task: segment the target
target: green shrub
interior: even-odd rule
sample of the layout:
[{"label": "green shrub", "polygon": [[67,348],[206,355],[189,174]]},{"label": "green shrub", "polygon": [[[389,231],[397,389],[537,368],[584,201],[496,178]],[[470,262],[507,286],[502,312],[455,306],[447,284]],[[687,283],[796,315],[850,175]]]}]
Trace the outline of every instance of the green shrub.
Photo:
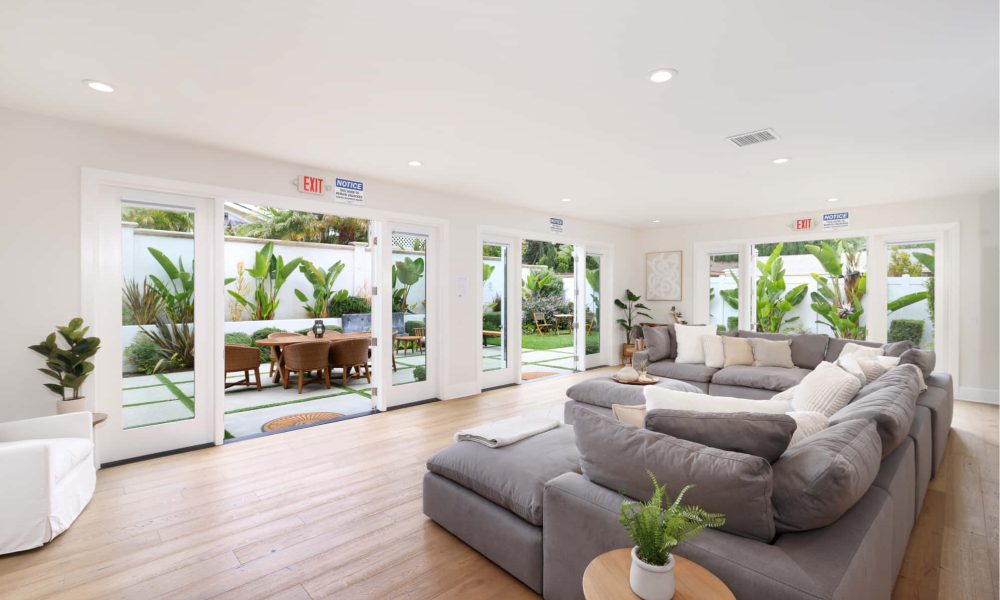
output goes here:
[{"label": "green shrub", "polygon": [[421,365],[414,367],[414,379],[417,381],[426,381],[426,366]]},{"label": "green shrub", "polygon": [[224,337],[226,344],[235,344],[248,346],[252,346],[254,341],[249,334],[238,332],[226,333]]},{"label": "green shrub", "polygon": [[728,331],[737,331],[739,328],[739,320],[738,316],[731,316],[727,318],[727,323]]},{"label": "green shrub", "polygon": [[498,331],[501,329],[501,312],[483,312],[483,330]]},{"label": "green shrub", "polygon": [[251,335],[252,341],[251,345],[259,349],[261,357],[261,362],[269,362],[271,358],[271,349],[267,347],[260,347],[256,345],[256,341],[267,338],[271,333],[286,332],[282,329],[273,327],[266,327],[256,331]]},{"label": "green shrub", "polygon": [[371,305],[369,300],[358,296],[350,296],[342,297],[336,295],[330,304],[330,315],[333,317],[340,317],[344,314],[365,314],[371,312]]},{"label": "green shrub", "polygon": [[916,346],[920,345],[923,336],[924,324],[923,320],[905,319],[891,320],[888,335],[888,342],[895,342],[909,340]]},{"label": "green shrub", "polygon": [[600,340],[592,340],[588,339],[586,342],[586,354],[590,355],[595,354],[600,352]]},{"label": "green shrub", "polygon": [[124,351],[125,358],[131,363],[136,370],[148,374],[154,374],[156,365],[160,362],[159,346],[147,335],[140,332],[134,339],[130,345]]},{"label": "green shrub", "polygon": [[426,326],[425,322],[423,321],[414,320],[405,322],[404,327],[407,335],[413,335],[413,330],[416,328],[425,328]]}]

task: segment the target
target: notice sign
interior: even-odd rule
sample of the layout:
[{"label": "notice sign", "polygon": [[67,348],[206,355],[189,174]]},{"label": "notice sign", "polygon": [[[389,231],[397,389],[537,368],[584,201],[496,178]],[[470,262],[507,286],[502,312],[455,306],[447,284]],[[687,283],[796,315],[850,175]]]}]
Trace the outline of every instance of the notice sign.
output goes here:
[{"label": "notice sign", "polygon": [[824,213],[822,216],[822,228],[825,230],[833,230],[846,229],[849,225],[849,212],[842,212]]},{"label": "notice sign", "polygon": [[562,234],[564,231],[564,221],[562,218],[552,217],[549,220],[550,231],[554,233]]},{"label": "notice sign", "polygon": [[804,218],[796,219],[794,223],[794,230],[811,230],[813,226],[813,220],[810,216],[810,218]]},{"label": "notice sign", "polygon": [[335,178],[335,189],[334,196],[336,201],[351,204],[364,204],[364,186],[363,182],[339,178]]},{"label": "notice sign", "polygon": [[306,193],[318,195],[323,195],[327,190],[323,178],[308,176],[300,176],[296,182],[298,191],[302,193]]}]

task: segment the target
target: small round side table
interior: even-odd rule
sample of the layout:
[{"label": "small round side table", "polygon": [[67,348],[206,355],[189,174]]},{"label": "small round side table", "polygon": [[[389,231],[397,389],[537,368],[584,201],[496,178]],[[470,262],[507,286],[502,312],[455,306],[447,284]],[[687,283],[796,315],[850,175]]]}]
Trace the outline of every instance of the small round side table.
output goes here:
[{"label": "small round side table", "polygon": [[[639,598],[632,592],[629,581],[629,573],[631,565],[631,549],[623,548],[607,552],[595,558],[586,568],[583,578],[583,587],[584,595],[587,600],[634,600]],[[735,600],[735,596],[721,580],[706,569],[694,562],[674,554],[675,565],[674,569],[676,590],[672,600]]]}]

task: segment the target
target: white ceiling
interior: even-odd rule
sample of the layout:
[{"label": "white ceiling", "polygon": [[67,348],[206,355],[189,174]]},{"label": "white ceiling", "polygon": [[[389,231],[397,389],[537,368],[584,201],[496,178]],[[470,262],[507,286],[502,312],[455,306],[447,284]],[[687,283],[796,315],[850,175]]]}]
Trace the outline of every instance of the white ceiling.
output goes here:
[{"label": "white ceiling", "polygon": [[[994,0],[786,2],[586,0],[414,0],[409,2],[228,0],[203,1],[5,0],[0,5],[0,105],[169,136],[458,195],[633,225],[733,218],[828,208],[828,196],[852,206],[981,192],[998,187],[998,12]],[[740,149],[723,140],[727,135],[773,126],[781,140]],[[668,84],[649,84],[647,74],[660,66],[677,68],[680,75]],[[111,82],[117,93],[99,94],[79,84],[85,77]],[[793,157],[785,166],[770,163],[777,156]]]}]

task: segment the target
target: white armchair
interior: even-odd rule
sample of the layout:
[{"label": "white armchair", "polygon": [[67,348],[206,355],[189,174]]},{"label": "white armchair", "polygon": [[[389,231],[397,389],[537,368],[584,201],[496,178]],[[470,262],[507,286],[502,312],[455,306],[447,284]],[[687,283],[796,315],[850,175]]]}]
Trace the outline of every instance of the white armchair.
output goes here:
[{"label": "white armchair", "polygon": [[92,498],[96,482],[92,420],[91,412],[77,412],[12,422],[0,423],[0,480],[3,490],[0,494],[0,555],[39,547],[50,541],[69,527]]}]

